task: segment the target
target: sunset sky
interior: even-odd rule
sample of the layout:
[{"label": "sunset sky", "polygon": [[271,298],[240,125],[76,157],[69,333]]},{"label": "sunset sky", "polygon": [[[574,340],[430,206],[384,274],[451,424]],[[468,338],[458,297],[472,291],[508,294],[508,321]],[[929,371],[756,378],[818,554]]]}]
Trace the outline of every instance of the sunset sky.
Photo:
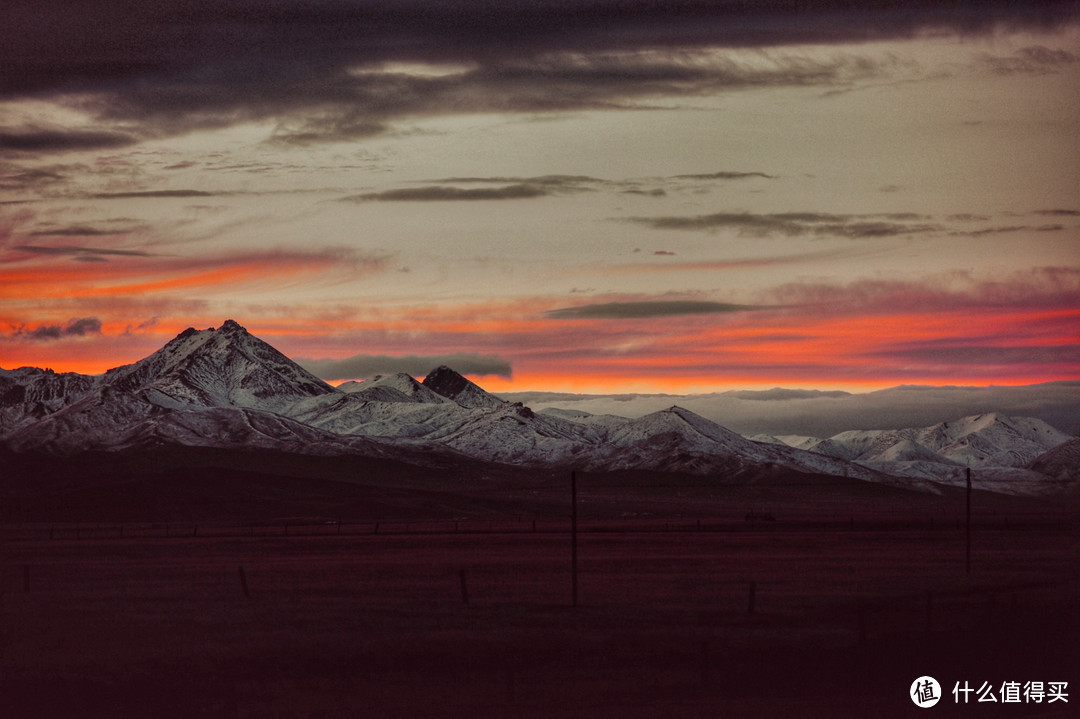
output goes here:
[{"label": "sunset sky", "polygon": [[447,363],[494,391],[701,392],[776,386],[863,390],[906,384],[1006,385],[1080,379],[1080,3],[628,0],[141,0],[6,0],[0,7],[0,364],[94,373],[139,360],[188,327],[207,328],[232,318],[329,381],[402,370],[418,376]]}]

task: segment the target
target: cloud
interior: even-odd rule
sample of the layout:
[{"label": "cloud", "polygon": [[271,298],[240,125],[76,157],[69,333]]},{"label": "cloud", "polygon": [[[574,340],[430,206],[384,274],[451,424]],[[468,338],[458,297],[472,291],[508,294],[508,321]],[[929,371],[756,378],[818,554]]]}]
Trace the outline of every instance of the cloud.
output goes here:
[{"label": "cloud", "polygon": [[607,180],[583,175],[554,175],[515,177],[501,176],[481,177],[477,176],[451,177],[428,181],[433,184],[481,184],[538,186],[553,191],[579,192],[592,190],[600,187],[621,184]]},{"label": "cloud", "polygon": [[68,337],[83,337],[89,335],[100,335],[102,331],[102,321],[95,317],[85,317],[70,320],[65,324],[40,324],[31,329],[23,327],[17,328],[13,334],[16,338],[34,341],[53,341]]},{"label": "cloud", "polygon": [[1080,217],[1080,210],[1064,209],[1049,209],[1047,210],[1039,210],[1034,212],[1034,214],[1049,216],[1076,217]]},{"label": "cloud", "polygon": [[32,130],[16,131],[0,130],[0,150],[29,153],[79,151],[121,148],[136,144],[140,139],[135,136],[118,132],[71,130]]},{"label": "cloud", "polygon": [[123,234],[128,234],[142,228],[141,227],[127,227],[116,229],[104,229],[91,227],[87,225],[72,225],[68,226],[39,230],[28,233],[28,236],[40,237],[57,236],[89,237],[102,236],[113,236]]},{"label": "cloud", "polygon": [[170,190],[136,191],[93,193],[87,196],[91,199],[123,199],[146,198],[187,198],[216,196],[226,193],[187,189]]},{"label": "cloud", "polygon": [[897,312],[898,308],[914,312],[934,312],[979,310],[1021,312],[1044,309],[1074,310],[1080,306],[1080,267],[1044,267],[1014,273],[1001,279],[977,281],[964,271],[929,276],[925,281],[860,280],[845,284],[833,283],[796,282],[779,285],[762,293],[760,301],[804,308],[810,312],[837,312],[846,307],[857,313]]},{"label": "cloud", "polygon": [[777,235],[792,237],[805,236],[835,236],[856,239],[868,239],[940,232],[941,226],[923,223],[909,224],[906,220],[922,219],[917,215],[907,213],[886,215],[884,222],[875,215],[859,216],[801,212],[765,214],[723,212],[703,215],[682,216],[634,217],[622,220],[661,230],[714,231],[729,229],[745,236],[762,237]]},{"label": "cloud", "polygon": [[924,366],[946,366],[952,368],[959,366],[981,366],[992,365],[997,367],[1038,365],[1047,366],[1058,365],[1066,372],[1080,364],[1080,344],[1043,346],[1017,346],[1006,343],[1009,338],[992,336],[975,340],[944,338],[922,341],[892,343],[887,347],[866,355],[875,359],[901,360],[911,363],[919,362]]},{"label": "cloud", "polygon": [[[646,0],[582,0],[541,4],[524,0],[458,0],[420,6],[415,0],[354,0],[350,3],[285,0],[269,4],[255,0],[222,0],[193,10],[185,3],[152,0],[135,6],[121,0],[73,4],[64,0],[39,0],[9,8],[0,40],[10,60],[0,67],[0,86],[22,93],[103,82],[124,83],[134,77],[206,76],[206,68],[233,69],[233,82],[257,83],[261,79],[254,56],[262,56],[263,74],[289,85],[346,63],[459,61],[479,57],[503,58],[563,50],[608,50],[645,45],[657,47],[715,45],[723,47],[762,47],[906,38],[928,29],[968,34],[988,33],[1001,26],[1044,27],[1066,22],[1077,15],[1070,3],[988,3],[966,0],[943,5],[932,2],[883,2],[863,7],[837,1],[748,3],[736,0],[673,0],[660,4]],[[198,84],[190,91],[193,99],[200,99]]]},{"label": "cloud", "polygon": [[755,401],[784,401],[850,397],[851,393],[844,391],[833,391],[811,390],[780,388],[774,388],[769,390],[759,391],[744,390],[724,393],[728,396],[744,400]]},{"label": "cloud", "polygon": [[693,174],[675,175],[673,179],[682,179],[705,180],[717,179],[726,180],[756,178],[775,179],[775,176],[766,174],[761,172],[741,172],[721,171],[717,172],[704,174]]},{"label": "cloud", "polygon": [[[90,116],[91,128],[58,129],[42,124],[0,133],[0,148],[38,153],[123,147],[138,141],[251,122],[273,121],[273,141],[296,144],[359,139],[385,133],[405,118],[460,112],[538,112],[621,107],[654,97],[692,97],[717,90],[779,86],[845,87],[857,79],[890,77],[900,68],[892,58],[839,54],[824,60],[804,51],[806,46],[914,37],[927,31],[957,34],[991,33],[1000,27],[1046,29],[1077,19],[1075,4],[980,3],[884,2],[865,7],[837,1],[747,3],[739,0],[572,0],[552,4],[518,0],[455,0],[424,4],[413,0],[354,0],[343,2],[228,0],[199,4],[152,0],[135,5],[125,0],[71,3],[65,0],[8,3],[0,37],[6,55],[0,66],[0,98],[55,99]],[[1035,67],[1051,67],[1069,60],[1059,50],[1031,47],[1011,59]]]},{"label": "cloud", "polygon": [[52,255],[69,256],[81,261],[104,261],[107,256],[130,257],[152,257],[153,253],[135,250],[110,249],[68,245],[45,246],[27,245],[18,245],[11,249],[41,255]]},{"label": "cloud", "polygon": [[26,168],[16,165],[0,165],[0,190],[10,191],[29,190],[38,190],[61,182],[67,179],[65,174],[61,173],[57,167],[48,167]]},{"label": "cloud", "polygon": [[[145,306],[139,313],[167,315],[169,305],[197,308],[199,302],[215,299],[235,303],[235,290],[245,288],[270,293],[281,287],[317,287],[391,270],[391,255],[334,247],[304,250],[260,249],[190,255],[158,255],[96,254],[97,248],[64,247],[38,254],[37,261],[9,252],[0,258],[0,298],[9,308],[22,307],[24,312],[47,307],[56,312],[63,308],[94,307],[111,314],[111,308]],[[87,264],[78,268],[69,262],[56,262],[58,251]]]},{"label": "cloud", "polygon": [[320,378],[327,380],[353,379],[371,377],[378,374],[406,373],[416,377],[424,377],[433,369],[442,365],[449,366],[464,375],[494,375],[509,378],[513,375],[511,362],[496,356],[462,353],[440,355],[412,355],[398,356],[358,354],[344,359],[319,359],[295,358],[297,363]]},{"label": "cloud", "polygon": [[1023,225],[1019,225],[992,227],[969,231],[951,231],[948,235],[957,236],[976,237],[994,234],[1004,234],[1018,232],[1051,232],[1064,230],[1064,226],[1060,224],[1050,224],[1037,226]]},{"label": "cloud", "polygon": [[646,301],[642,302],[618,302],[584,305],[547,311],[545,315],[552,319],[636,319],[705,314],[725,314],[763,309],[755,306],[703,301]]},{"label": "cloud", "polygon": [[435,186],[397,189],[374,193],[354,195],[341,198],[341,201],[356,203],[374,201],[386,202],[397,201],[475,201],[529,199],[547,196],[551,193],[542,187],[529,184],[515,184],[501,187],[468,189],[449,186]]},{"label": "cloud", "polygon": [[1004,75],[1027,74],[1044,74],[1057,71],[1063,66],[1072,64],[1080,61],[1076,55],[1064,50],[1056,50],[1041,46],[1029,46],[1017,50],[1013,55],[1005,57],[987,55],[982,58],[983,65],[995,74]]}]

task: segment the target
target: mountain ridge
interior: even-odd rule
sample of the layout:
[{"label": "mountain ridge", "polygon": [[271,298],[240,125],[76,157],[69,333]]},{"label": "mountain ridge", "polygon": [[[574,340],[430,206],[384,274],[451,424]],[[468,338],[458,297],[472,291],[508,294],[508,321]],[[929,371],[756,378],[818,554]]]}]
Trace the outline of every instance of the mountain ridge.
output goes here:
[{"label": "mountain ridge", "polygon": [[[41,369],[0,370],[0,444],[15,452],[33,451],[68,456],[90,451],[121,452],[162,445],[241,450],[259,448],[302,456],[353,457],[359,462],[378,457],[421,465],[435,457],[527,469],[577,468],[595,472],[628,471],[673,472],[717,478],[752,477],[777,471],[851,478],[935,494],[938,483],[955,483],[956,470],[965,465],[983,471],[1007,460],[1007,468],[1024,467],[1069,437],[1035,420],[982,416],[920,429],[855,431],[796,448],[779,441],[756,442],[677,404],[636,418],[573,412],[535,412],[530,407],[495,396],[447,366],[436,367],[421,383],[406,374],[390,375],[339,389],[324,382],[230,319],[218,329],[187,329],[150,356],[95,377],[50,375]],[[1067,478],[1047,479],[1027,493],[1055,492]],[[998,472],[999,490],[1009,491],[1007,477]],[[1043,476],[1026,468],[1025,482]]]}]

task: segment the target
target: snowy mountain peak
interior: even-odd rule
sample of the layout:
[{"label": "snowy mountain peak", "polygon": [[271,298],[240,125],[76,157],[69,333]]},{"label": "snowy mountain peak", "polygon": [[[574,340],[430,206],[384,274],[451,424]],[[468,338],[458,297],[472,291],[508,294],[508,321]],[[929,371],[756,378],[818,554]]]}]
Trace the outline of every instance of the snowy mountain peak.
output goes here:
[{"label": "snowy mountain peak", "polygon": [[617,444],[631,444],[638,443],[648,438],[661,436],[678,437],[678,444],[685,447],[694,447],[698,445],[718,445],[728,449],[756,449],[754,443],[729,430],[682,407],[675,406],[628,421],[623,427],[616,430],[613,435]]},{"label": "snowy mountain peak", "polygon": [[434,392],[453,401],[462,406],[472,408],[496,408],[504,405],[505,401],[487,392],[457,372],[444,365],[431,371],[421,384]]},{"label": "snowy mountain peak", "polygon": [[276,410],[301,398],[337,392],[332,387],[306,371],[265,342],[252,335],[234,320],[228,320],[218,329],[196,330],[190,327],[157,352],[133,364],[111,370],[104,377],[104,386],[109,390],[138,393],[155,405],[167,407],[200,406],[240,406]]},{"label": "snowy mountain peak", "polygon": [[227,319],[217,331],[224,332],[242,332],[246,334],[247,332],[245,328],[235,321],[231,319]]}]

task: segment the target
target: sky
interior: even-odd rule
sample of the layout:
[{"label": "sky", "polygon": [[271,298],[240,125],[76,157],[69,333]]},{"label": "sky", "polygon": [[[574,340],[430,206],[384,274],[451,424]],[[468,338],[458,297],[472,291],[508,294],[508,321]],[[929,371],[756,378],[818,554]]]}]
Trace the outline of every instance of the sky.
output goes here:
[{"label": "sky", "polygon": [[6,0],[0,7],[0,364],[92,373],[137,361],[188,327],[217,327],[230,318],[331,382],[402,370],[418,377],[446,363],[494,391],[701,392],[778,387],[864,392],[899,385],[1016,385],[1080,379],[1080,3],[601,0],[213,0]]}]

